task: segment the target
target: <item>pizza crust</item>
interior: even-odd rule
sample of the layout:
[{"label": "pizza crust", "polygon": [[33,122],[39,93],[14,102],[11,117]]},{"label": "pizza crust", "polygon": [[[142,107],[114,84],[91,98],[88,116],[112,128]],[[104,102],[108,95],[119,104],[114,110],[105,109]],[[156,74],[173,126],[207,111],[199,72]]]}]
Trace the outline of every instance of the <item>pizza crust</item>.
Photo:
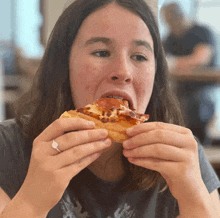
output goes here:
[{"label": "pizza crust", "polygon": [[95,122],[95,129],[105,129],[108,131],[109,135],[108,135],[111,140],[117,142],[122,142],[128,138],[126,133],[126,129],[141,123],[149,119],[149,114],[140,114],[136,113],[128,107],[128,101],[126,104],[126,100],[122,100],[111,98],[102,98],[97,100],[92,104],[87,105],[83,108],[78,108],[74,110],[67,111],[62,114],[60,118],[82,118],[91,121]]},{"label": "pizza crust", "polygon": [[126,133],[126,129],[130,127],[135,126],[135,124],[132,124],[125,120],[121,120],[116,122],[117,123],[103,123],[102,121],[90,116],[77,112],[75,110],[72,110],[68,111],[67,113],[67,111],[62,114],[60,118],[82,118],[87,120],[92,121],[95,123],[95,129],[105,129],[107,130],[109,134],[108,137],[113,141],[122,143],[122,142],[128,138],[127,134]]}]

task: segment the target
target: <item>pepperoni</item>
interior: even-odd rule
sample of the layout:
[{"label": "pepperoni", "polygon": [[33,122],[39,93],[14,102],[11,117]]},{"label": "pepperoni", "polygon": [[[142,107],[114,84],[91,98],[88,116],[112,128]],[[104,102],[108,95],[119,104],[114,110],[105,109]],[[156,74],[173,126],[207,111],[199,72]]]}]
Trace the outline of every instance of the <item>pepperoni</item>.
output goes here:
[{"label": "pepperoni", "polygon": [[[131,123],[134,124],[142,123],[150,118],[148,114],[142,114],[136,113],[130,109],[126,108],[126,104],[128,104],[127,100],[125,100],[121,101],[120,99],[108,98],[101,98],[94,102],[99,108],[101,111],[102,117],[101,119],[100,115],[89,111],[90,107],[88,105],[84,108],[80,108],[76,109],[76,111],[90,116],[100,120],[104,123],[112,122],[113,123],[122,120],[126,120]],[[111,117],[113,111],[114,111],[117,110],[115,117]]]},{"label": "pepperoni", "polygon": [[119,106],[124,103],[121,100],[112,98],[102,98],[97,100],[96,99],[95,104],[97,104],[98,107],[102,108],[102,110],[107,111],[112,109],[113,108],[117,109],[121,107]]}]

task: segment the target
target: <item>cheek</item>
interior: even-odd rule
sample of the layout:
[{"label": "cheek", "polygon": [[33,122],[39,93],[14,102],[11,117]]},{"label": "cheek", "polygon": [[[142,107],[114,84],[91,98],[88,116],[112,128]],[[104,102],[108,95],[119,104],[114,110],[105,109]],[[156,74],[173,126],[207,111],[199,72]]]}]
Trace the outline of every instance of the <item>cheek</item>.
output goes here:
[{"label": "cheek", "polygon": [[143,79],[141,83],[138,84],[138,89],[137,91],[141,98],[145,98],[146,99],[150,98],[153,88],[154,81],[154,77],[151,78]]},{"label": "cheek", "polygon": [[76,102],[81,102],[83,97],[86,101],[81,105],[84,105],[91,102],[96,91],[99,83],[100,83],[102,72],[99,67],[95,66],[94,64],[88,63],[88,59],[86,64],[82,60],[81,64],[75,65],[73,70],[71,70],[70,75],[72,94],[75,101]]},{"label": "cheek", "polygon": [[91,67],[91,66],[87,64],[82,64],[84,65],[81,65],[76,68],[75,68],[71,71],[71,75],[70,75],[72,83],[73,84],[77,86],[80,85],[82,89],[88,90],[93,83],[93,81],[95,78],[97,73],[97,69],[95,67]]},{"label": "cheek", "polygon": [[137,81],[136,79],[136,86],[135,84],[137,96],[137,102],[139,106],[140,113],[144,113],[151,97],[154,84],[154,79],[155,75],[154,71],[147,72],[149,73],[143,74],[140,76],[139,77]]},{"label": "cheek", "polygon": [[136,86],[140,93],[147,93],[151,92],[154,84],[155,72],[155,67],[150,67],[144,70],[145,73],[140,73],[138,79],[136,80],[137,84]]}]

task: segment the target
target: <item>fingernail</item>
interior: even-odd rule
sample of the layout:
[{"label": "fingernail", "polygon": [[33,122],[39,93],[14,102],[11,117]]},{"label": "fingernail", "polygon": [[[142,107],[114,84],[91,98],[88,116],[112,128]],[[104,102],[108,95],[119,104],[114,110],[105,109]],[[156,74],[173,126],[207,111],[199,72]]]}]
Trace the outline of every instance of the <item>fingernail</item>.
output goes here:
[{"label": "fingernail", "polygon": [[132,133],[133,129],[133,127],[129,128],[127,128],[126,131],[127,135],[130,135]]},{"label": "fingernail", "polygon": [[98,130],[100,135],[104,137],[107,137],[108,136],[108,132],[104,129],[100,129]]},{"label": "fingernail", "polygon": [[128,147],[130,143],[130,141],[129,140],[125,140],[122,144],[124,148],[128,148]]},{"label": "fingernail", "polygon": [[103,143],[106,145],[109,145],[111,140],[108,138],[104,140],[103,139]]},{"label": "fingernail", "polygon": [[88,121],[87,124],[92,127],[96,126],[94,125],[96,124],[92,121]]}]

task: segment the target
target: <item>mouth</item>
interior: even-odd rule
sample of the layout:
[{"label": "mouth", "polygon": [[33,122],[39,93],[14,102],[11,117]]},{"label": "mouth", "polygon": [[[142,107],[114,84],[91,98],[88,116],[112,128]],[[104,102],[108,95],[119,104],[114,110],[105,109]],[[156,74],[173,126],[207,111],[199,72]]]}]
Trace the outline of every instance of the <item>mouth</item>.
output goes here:
[{"label": "mouth", "polygon": [[112,93],[108,94],[109,93],[102,95],[101,98],[111,98],[118,99],[125,102],[125,100],[128,104],[127,106],[130,108],[128,109],[135,110],[134,107],[134,105],[131,97],[125,93],[121,93],[115,94],[117,93],[111,94]]}]

